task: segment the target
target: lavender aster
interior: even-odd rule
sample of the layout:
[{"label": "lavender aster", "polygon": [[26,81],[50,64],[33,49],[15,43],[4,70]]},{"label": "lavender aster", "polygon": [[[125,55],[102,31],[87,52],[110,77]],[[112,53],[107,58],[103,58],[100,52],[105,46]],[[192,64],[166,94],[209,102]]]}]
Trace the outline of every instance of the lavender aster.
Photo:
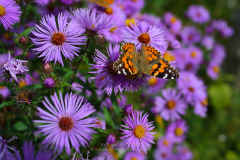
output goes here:
[{"label": "lavender aster", "polygon": [[198,5],[193,5],[189,7],[187,11],[187,15],[193,22],[200,23],[205,23],[209,21],[210,20],[210,16],[208,11],[204,6]]},{"label": "lavender aster", "polygon": [[162,93],[163,97],[158,96],[155,100],[155,106],[154,111],[158,113],[160,113],[160,115],[163,119],[168,120],[175,120],[180,118],[180,115],[184,115],[187,106],[181,98],[181,96],[176,90],[172,89],[166,89],[162,91]]},{"label": "lavender aster", "polygon": [[165,37],[164,30],[161,28],[147,24],[146,22],[140,22],[135,25],[133,25],[129,27],[125,27],[122,31],[124,41],[134,43],[138,49],[140,49],[142,45],[149,45],[157,49],[162,53],[164,53],[166,50],[168,46],[168,44]]},{"label": "lavender aster", "polygon": [[28,62],[24,60],[15,59],[11,57],[10,53],[9,52],[8,60],[3,66],[4,70],[9,72],[9,73],[14,80],[17,81],[18,81],[17,76],[17,74],[20,74],[28,71],[28,68],[22,64]]},{"label": "lavender aster", "polygon": [[86,118],[91,114],[96,111],[95,110],[92,105],[85,101],[83,97],[71,93],[64,96],[60,92],[59,96],[55,93],[51,98],[52,103],[46,96],[42,103],[46,107],[46,111],[39,107],[38,108],[38,114],[41,119],[33,121],[38,124],[39,132],[45,135],[46,137],[42,143],[55,145],[55,149],[61,153],[64,148],[69,155],[71,151],[70,142],[75,150],[79,152],[79,146],[86,146],[91,138],[91,134],[95,131],[91,128],[96,126],[95,121],[96,123],[96,118]]},{"label": "lavender aster", "polygon": [[178,143],[182,142],[185,138],[185,132],[186,134],[188,127],[187,129],[186,122],[183,120],[178,120],[174,122],[173,122],[168,126],[167,130],[167,134],[173,142]]},{"label": "lavender aster", "polygon": [[123,128],[121,129],[122,131],[123,136],[121,138],[125,144],[134,151],[147,153],[147,150],[152,146],[150,145],[154,143],[153,140],[153,136],[154,132],[152,131],[154,128],[151,122],[148,122],[148,114],[143,114],[142,112],[134,111],[132,113],[128,115],[129,116],[124,119],[124,125],[122,125]]},{"label": "lavender aster", "polygon": [[80,28],[75,21],[71,20],[69,23],[69,18],[67,15],[63,14],[59,14],[57,17],[57,22],[54,15],[48,15],[42,18],[42,19],[39,25],[36,25],[32,33],[34,36],[31,38],[33,42],[36,46],[34,49],[35,52],[41,56],[38,57],[44,57],[44,61],[47,62],[54,61],[55,63],[58,62],[63,65],[63,62],[62,55],[66,58],[71,60],[76,56],[79,49],[78,45],[84,45],[85,43],[86,37],[81,35],[84,31],[84,29]]},{"label": "lavender aster", "polygon": [[4,25],[2,26],[6,29],[12,28],[12,25],[19,21],[20,19],[20,17],[21,13],[20,8],[16,3],[14,0],[0,0],[0,22]]},{"label": "lavender aster", "polygon": [[187,26],[185,27],[184,27],[181,33],[181,37],[184,44],[189,45],[199,42],[200,42],[201,38],[201,33],[200,35],[199,29],[198,31],[195,27],[191,26]]},{"label": "lavender aster", "polygon": [[141,153],[133,152],[130,152],[126,153],[126,154],[124,158],[124,160],[144,160],[145,159],[143,154]]}]

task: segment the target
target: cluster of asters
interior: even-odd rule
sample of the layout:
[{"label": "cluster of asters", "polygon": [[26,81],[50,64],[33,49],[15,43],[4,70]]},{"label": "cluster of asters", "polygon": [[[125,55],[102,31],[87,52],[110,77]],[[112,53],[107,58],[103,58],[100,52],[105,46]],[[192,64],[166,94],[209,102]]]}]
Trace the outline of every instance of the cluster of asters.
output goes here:
[{"label": "cluster of asters", "polygon": [[[0,137],[0,159],[12,160],[27,159],[58,159],[63,155],[69,159],[117,160],[122,158],[126,160],[141,160],[148,159],[148,151],[154,149],[152,157],[158,160],[190,160],[193,156],[186,143],[185,139],[188,129],[184,116],[187,110],[192,110],[197,116],[206,117],[208,103],[207,88],[203,81],[197,74],[200,68],[204,69],[206,74],[212,79],[217,79],[220,72],[220,68],[225,56],[225,48],[215,40],[215,36],[230,37],[234,32],[224,20],[215,20],[211,18],[207,9],[200,5],[193,5],[188,8],[185,15],[191,22],[186,25],[172,13],[168,12],[161,17],[154,16],[146,13],[139,13],[144,6],[144,0],[91,0],[87,1],[79,0],[36,0],[30,4],[35,7],[37,15],[41,17],[40,22],[33,18],[21,19],[21,8],[30,5],[24,1],[18,4],[13,0],[0,0],[0,22],[4,31],[1,38],[5,53],[0,54],[0,88],[1,102],[14,98],[15,90],[8,87],[7,83],[13,83],[12,87],[25,88],[23,87],[39,84],[43,85],[46,89],[51,90],[52,95],[45,95],[41,102],[36,109],[36,116],[33,124],[37,129],[34,135],[38,138],[43,140],[37,153],[34,153],[34,146],[32,142],[26,141],[21,150],[10,145],[11,141]],[[156,49],[169,64],[179,70],[179,78],[175,80],[166,80],[146,75],[142,76],[129,77],[124,74],[119,74],[113,69],[113,65],[123,53],[121,47],[125,43],[135,44],[136,50],[141,50],[142,46],[150,46]],[[54,66],[63,69],[70,66],[75,59],[81,59],[86,52],[89,64],[87,64],[91,69],[88,75],[82,75],[80,70],[74,70],[75,74],[70,83],[61,88],[62,82],[57,82],[54,76]],[[128,97],[124,94],[129,91],[141,91],[141,105],[137,107],[127,103]],[[110,113],[115,110],[117,105],[120,116],[121,122],[112,126],[106,118],[106,110]],[[94,141],[94,135],[104,134],[105,142],[100,148],[90,148],[91,141]],[[31,103],[27,94],[18,95],[18,102],[27,105]],[[42,62],[41,70],[33,64],[36,58]],[[101,102],[100,107],[96,106],[90,101],[92,97]],[[92,84],[96,87],[92,90],[86,89],[84,84]],[[28,36],[18,37],[30,29]],[[150,121],[150,117],[155,117],[157,125]],[[94,47],[95,52],[89,53],[89,47]],[[88,6],[84,8],[78,8],[74,6]],[[95,46],[89,43],[94,39]],[[169,125],[163,128],[165,122]],[[88,153],[82,152],[88,149]],[[164,130],[159,129],[160,125]],[[97,154],[92,155],[91,151]],[[77,77],[78,81],[74,81]]]}]

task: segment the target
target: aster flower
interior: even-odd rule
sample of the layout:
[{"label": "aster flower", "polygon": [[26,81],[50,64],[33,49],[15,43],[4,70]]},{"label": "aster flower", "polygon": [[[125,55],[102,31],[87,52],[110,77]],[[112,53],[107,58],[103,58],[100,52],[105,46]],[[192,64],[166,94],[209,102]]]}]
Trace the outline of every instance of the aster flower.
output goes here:
[{"label": "aster flower", "polygon": [[33,43],[36,45],[36,49],[35,47],[34,50],[38,55],[39,53],[39,57],[44,57],[44,61],[47,62],[54,61],[55,63],[58,62],[63,65],[63,62],[62,55],[66,58],[71,60],[76,56],[79,49],[78,45],[84,45],[85,43],[86,37],[81,35],[84,31],[84,29],[80,28],[73,20],[69,22],[69,18],[67,15],[63,14],[59,14],[57,17],[57,22],[54,15],[48,15],[42,18],[40,25],[36,25],[32,33],[34,36],[31,38]]},{"label": "aster flower", "polygon": [[5,86],[0,86],[0,94],[4,99],[8,97],[10,94],[10,93],[9,89]]},{"label": "aster flower", "polygon": [[211,36],[204,36],[201,42],[204,47],[208,50],[211,50],[213,48],[215,41],[213,37]]},{"label": "aster flower", "polygon": [[194,112],[195,114],[200,116],[202,117],[206,117],[206,114],[208,109],[207,105],[208,107],[208,102],[207,95],[204,95],[204,96],[200,98],[193,104],[194,108]]},{"label": "aster flower", "polygon": [[176,16],[169,12],[168,12],[166,13],[165,13],[164,17],[164,21],[168,27],[171,32],[177,34],[175,33],[179,33],[182,27],[182,24],[180,20],[176,18]]},{"label": "aster flower", "polygon": [[204,6],[198,5],[192,5],[188,8],[187,13],[187,15],[192,21],[198,23],[202,23],[200,24],[208,22],[210,20],[210,16],[208,11]]},{"label": "aster flower", "polygon": [[188,72],[181,72],[179,79],[177,81],[177,85],[180,91],[184,96],[184,97],[187,102],[192,104],[200,99],[200,98],[205,96],[206,98],[206,88],[202,80],[200,80],[197,76],[192,73]]},{"label": "aster flower", "polygon": [[145,159],[143,154],[141,153],[133,152],[130,152],[126,153],[126,154],[124,158],[124,160],[144,160]]},{"label": "aster flower", "polygon": [[163,97],[157,96],[155,99],[155,105],[154,110],[156,113],[160,113],[160,115],[163,119],[168,120],[175,120],[180,118],[180,115],[184,115],[187,106],[181,98],[181,95],[174,89],[166,89],[162,91],[162,93]]},{"label": "aster flower", "polygon": [[146,87],[146,93],[149,94],[154,94],[160,91],[161,87],[162,89],[166,83],[166,80],[154,77],[149,77],[148,80]]},{"label": "aster flower", "polygon": [[187,129],[186,122],[183,120],[178,120],[174,122],[173,122],[168,126],[167,130],[167,134],[173,142],[178,143],[182,142],[185,138],[185,133],[186,135]]},{"label": "aster flower", "polygon": [[[37,153],[35,152],[34,154],[34,146],[32,142],[26,142],[28,141],[24,142],[22,149],[23,153],[23,158],[24,156],[23,160],[49,160],[53,159],[53,154],[49,151],[48,151],[44,148],[40,148],[40,149]],[[21,160],[20,155],[17,158],[17,160]]]},{"label": "aster flower", "polygon": [[144,4],[144,0],[127,0],[123,1],[119,1],[119,4],[117,5],[122,6],[122,8],[126,15],[130,17],[130,16],[135,14],[139,12],[141,12],[139,11],[143,8]]},{"label": "aster flower", "polygon": [[138,21],[142,21],[147,23],[151,25],[158,26],[162,25],[161,24],[161,21],[159,17],[153,15],[151,14],[146,13],[142,14],[137,14],[134,18]]},{"label": "aster flower", "polygon": [[11,57],[10,52],[8,56],[8,61],[3,65],[3,69],[6,71],[8,71],[12,78],[16,81],[18,81],[17,76],[17,74],[20,74],[28,71],[28,68],[26,66],[22,65],[28,61],[23,60],[15,59]]},{"label": "aster flower", "polygon": [[213,49],[213,54],[212,52],[211,58],[214,62],[215,63],[219,64],[220,65],[223,61],[226,55],[226,52],[224,46],[219,44],[216,44]]},{"label": "aster flower", "polygon": [[50,144],[55,145],[55,149],[61,153],[64,148],[69,155],[71,151],[70,142],[75,150],[79,152],[79,146],[86,146],[91,138],[91,136],[95,131],[91,128],[96,126],[95,121],[96,123],[96,118],[87,117],[91,114],[96,111],[95,110],[92,105],[85,101],[83,97],[71,93],[64,96],[60,92],[59,96],[55,93],[51,98],[52,103],[46,96],[42,103],[46,107],[46,111],[39,107],[38,108],[38,114],[41,119],[33,121],[38,124],[39,132],[45,135],[46,137],[43,142],[45,144]]},{"label": "aster flower", "polygon": [[135,25],[131,25],[133,26],[123,28],[122,32],[124,41],[134,43],[138,49],[140,49],[142,45],[149,45],[157,49],[162,53],[164,53],[166,50],[168,46],[168,44],[165,37],[164,30],[161,28],[147,24],[146,22],[140,22]]},{"label": "aster flower", "polygon": [[99,88],[103,89],[106,93],[110,95],[113,91],[116,95],[116,93],[128,90],[135,90],[137,89],[144,84],[145,80],[144,77],[129,78],[123,75],[117,74],[113,69],[113,63],[117,60],[121,53],[120,52],[120,46],[118,45],[114,45],[116,46],[109,45],[108,52],[107,50],[108,57],[107,57],[102,53],[98,50],[96,50],[96,55],[94,59],[94,60],[96,64],[92,64],[92,68],[96,71],[90,72],[96,74],[95,81],[96,86]]},{"label": "aster flower", "polygon": [[53,88],[55,86],[55,82],[53,78],[49,77],[44,80],[44,85],[48,88]]},{"label": "aster flower", "polygon": [[99,33],[104,30],[109,30],[111,29],[113,25],[113,21],[111,17],[104,13],[99,14],[96,9],[93,9],[86,8],[82,9],[78,9],[73,12],[74,18],[75,20],[76,18],[77,23],[80,28],[84,28],[86,31],[90,32]]},{"label": "aster flower", "polygon": [[3,160],[13,160],[15,159],[15,155],[17,152],[18,151],[14,148],[8,145],[8,143],[9,143],[16,139],[16,137],[12,137],[11,139],[7,140],[0,136],[0,159]]},{"label": "aster flower", "polygon": [[177,157],[174,159],[185,160],[192,160],[193,156],[192,152],[185,146],[181,145],[178,145],[176,148],[177,152],[175,157]]},{"label": "aster flower", "polygon": [[184,44],[189,45],[199,42],[200,42],[201,38],[201,34],[200,33],[195,27],[191,26],[187,26],[185,27],[184,27],[181,33],[181,37]]},{"label": "aster flower", "polygon": [[171,149],[167,148],[159,148],[159,147],[155,150],[154,155],[155,160],[173,160],[173,156],[174,156]]},{"label": "aster flower", "polygon": [[220,70],[220,64],[214,60],[212,61],[211,61],[207,68],[207,73],[210,78],[214,80],[216,80],[218,78]]},{"label": "aster flower", "polygon": [[0,0],[0,21],[5,29],[13,28],[12,27],[12,25],[16,23],[20,20],[21,11],[19,6],[18,6],[14,0]]},{"label": "aster flower", "polygon": [[157,147],[163,149],[167,150],[171,150],[172,149],[175,142],[174,142],[168,134],[167,134],[163,136],[158,140]]},{"label": "aster flower", "polygon": [[150,145],[154,143],[153,138],[154,132],[152,131],[154,128],[152,124],[152,122],[148,122],[148,114],[143,114],[142,112],[134,111],[132,113],[128,115],[129,116],[124,119],[124,125],[122,125],[123,128],[121,129],[122,131],[123,136],[121,138],[125,144],[134,151],[147,153],[147,150],[152,146]]},{"label": "aster flower", "polygon": [[223,37],[231,37],[233,35],[234,31],[227,23],[226,21],[222,20],[214,20],[211,25],[211,28],[214,30],[216,30],[220,32]]}]

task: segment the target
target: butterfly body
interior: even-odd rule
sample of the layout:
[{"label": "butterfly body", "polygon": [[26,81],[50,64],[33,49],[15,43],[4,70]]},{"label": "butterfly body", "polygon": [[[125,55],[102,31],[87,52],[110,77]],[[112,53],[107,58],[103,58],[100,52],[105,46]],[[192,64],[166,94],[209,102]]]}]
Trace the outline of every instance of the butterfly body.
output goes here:
[{"label": "butterfly body", "polygon": [[159,78],[168,79],[174,79],[178,78],[179,75],[177,70],[170,66],[170,65],[167,60],[165,60],[157,50],[150,46],[142,46],[142,47],[139,53],[137,51],[134,44],[130,43],[127,43],[122,46],[123,55],[122,53],[121,55],[117,61],[113,63],[113,68],[118,74],[122,74],[126,76],[133,77],[138,75],[142,75],[144,74],[157,77]]}]

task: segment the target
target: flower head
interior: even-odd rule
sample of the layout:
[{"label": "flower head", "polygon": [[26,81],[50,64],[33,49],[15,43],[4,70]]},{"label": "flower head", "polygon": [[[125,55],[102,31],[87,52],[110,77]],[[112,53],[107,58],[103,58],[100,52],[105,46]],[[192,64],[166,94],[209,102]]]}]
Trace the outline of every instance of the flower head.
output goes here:
[{"label": "flower head", "polygon": [[164,15],[164,20],[169,29],[172,33],[179,33],[182,27],[182,22],[171,13],[169,12]]},{"label": "flower head", "polygon": [[133,152],[130,152],[126,153],[126,154],[124,158],[124,160],[144,160],[144,155],[141,153]]},{"label": "flower head", "polygon": [[188,26],[184,27],[181,33],[181,37],[184,44],[189,45],[199,42],[201,39],[201,35],[200,33],[195,27],[191,26]]},{"label": "flower head", "polygon": [[104,13],[98,13],[96,9],[89,9],[84,8],[86,9],[78,9],[73,12],[75,18],[79,27],[84,29],[89,32],[100,33],[104,30],[110,29],[112,27],[113,21],[111,17]]},{"label": "flower head", "polygon": [[151,122],[148,122],[148,114],[143,114],[142,112],[134,111],[132,113],[128,115],[129,116],[124,119],[124,125],[122,125],[123,128],[121,129],[122,131],[123,136],[121,138],[125,144],[134,151],[141,152],[145,152],[146,154],[147,150],[152,146],[150,145],[154,143],[153,140],[153,136],[154,132],[152,131],[154,128]]},{"label": "flower head", "polygon": [[210,19],[210,15],[207,9],[204,7],[200,5],[193,5],[189,7],[187,11],[187,15],[193,22],[200,23],[205,23],[209,21]]},{"label": "flower head", "polygon": [[0,0],[0,21],[3,25],[5,29],[13,28],[12,27],[12,25],[19,21],[20,19],[21,12],[20,8],[16,3],[14,0]]},{"label": "flower head", "polygon": [[28,68],[22,64],[28,62],[24,60],[15,59],[11,57],[10,52],[9,54],[8,60],[3,66],[4,70],[9,72],[9,73],[14,80],[17,81],[18,81],[17,76],[17,74],[20,74],[28,71]]},{"label": "flower head", "polygon": [[35,52],[41,56],[38,57],[44,57],[45,62],[49,62],[51,61],[58,62],[63,65],[63,62],[62,55],[66,58],[71,60],[76,56],[79,49],[78,45],[84,45],[85,43],[86,37],[81,35],[84,31],[84,29],[80,28],[74,20],[69,21],[69,17],[67,15],[63,14],[59,14],[57,17],[57,22],[54,15],[48,15],[44,17],[43,17],[39,25],[36,25],[32,33],[34,36],[31,38],[33,42],[36,46],[34,49]]},{"label": "flower head", "polygon": [[173,122],[168,126],[167,130],[167,134],[173,142],[178,143],[182,142],[185,138],[185,133],[186,135],[187,129],[186,122],[183,120],[178,120],[174,122]]},{"label": "flower head", "polygon": [[117,60],[121,53],[120,50],[120,46],[118,45],[114,45],[116,46],[109,45],[108,52],[107,50],[108,56],[109,57],[107,57],[102,53],[98,50],[96,50],[96,55],[94,59],[94,60],[96,64],[91,65],[95,71],[91,72],[95,74],[96,74],[95,81],[97,87],[100,88],[104,89],[104,90],[107,94],[111,94],[112,92],[116,93],[121,92],[125,90],[135,90],[141,86],[145,81],[145,79],[141,77],[132,78],[128,78],[127,76],[115,73],[113,69],[113,63]]},{"label": "flower head", "polygon": [[168,120],[175,120],[180,118],[180,114],[181,115],[185,114],[185,111],[187,106],[181,98],[181,95],[174,89],[166,89],[162,91],[162,93],[163,97],[158,96],[155,100],[155,106],[154,110],[156,113],[160,113],[160,115],[163,119]]},{"label": "flower head", "polygon": [[147,24],[146,22],[140,22],[135,25],[129,26],[131,27],[126,27],[122,30],[123,38],[124,41],[134,43],[138,49],[140,49],[142,45],[149,45],[157,49],[162,53],[164,53],[166,50],[168,46],[168,44],[165,37],[164,30],[161,28]]},{"label": "flower head", "polygon": [[74,148],[79,152],[79,146],[86,146],[91,138],[91,136],[95,131],[91,128],[96,126],[95,121],[96,123],[96,118],[87,117],[91,114],[96,111],[95,110],[92,105],[85,101],[83,97],[71,93],[64,96],[60,92],[59,96],[55,93],[51,98],[52,103],[46,96],[43,102],[42,100],[43,105],[45,106],[47,110],[43,110],[42,108],[38,107],[38,114],[41,119],[33,121],[38,124],[39,132],[45,135],[46,137],[43,142],[43,143],[55,145],[56,150],[57,150],[61,153],[64,148],[69,155],[71,151],[70,142]]}]

